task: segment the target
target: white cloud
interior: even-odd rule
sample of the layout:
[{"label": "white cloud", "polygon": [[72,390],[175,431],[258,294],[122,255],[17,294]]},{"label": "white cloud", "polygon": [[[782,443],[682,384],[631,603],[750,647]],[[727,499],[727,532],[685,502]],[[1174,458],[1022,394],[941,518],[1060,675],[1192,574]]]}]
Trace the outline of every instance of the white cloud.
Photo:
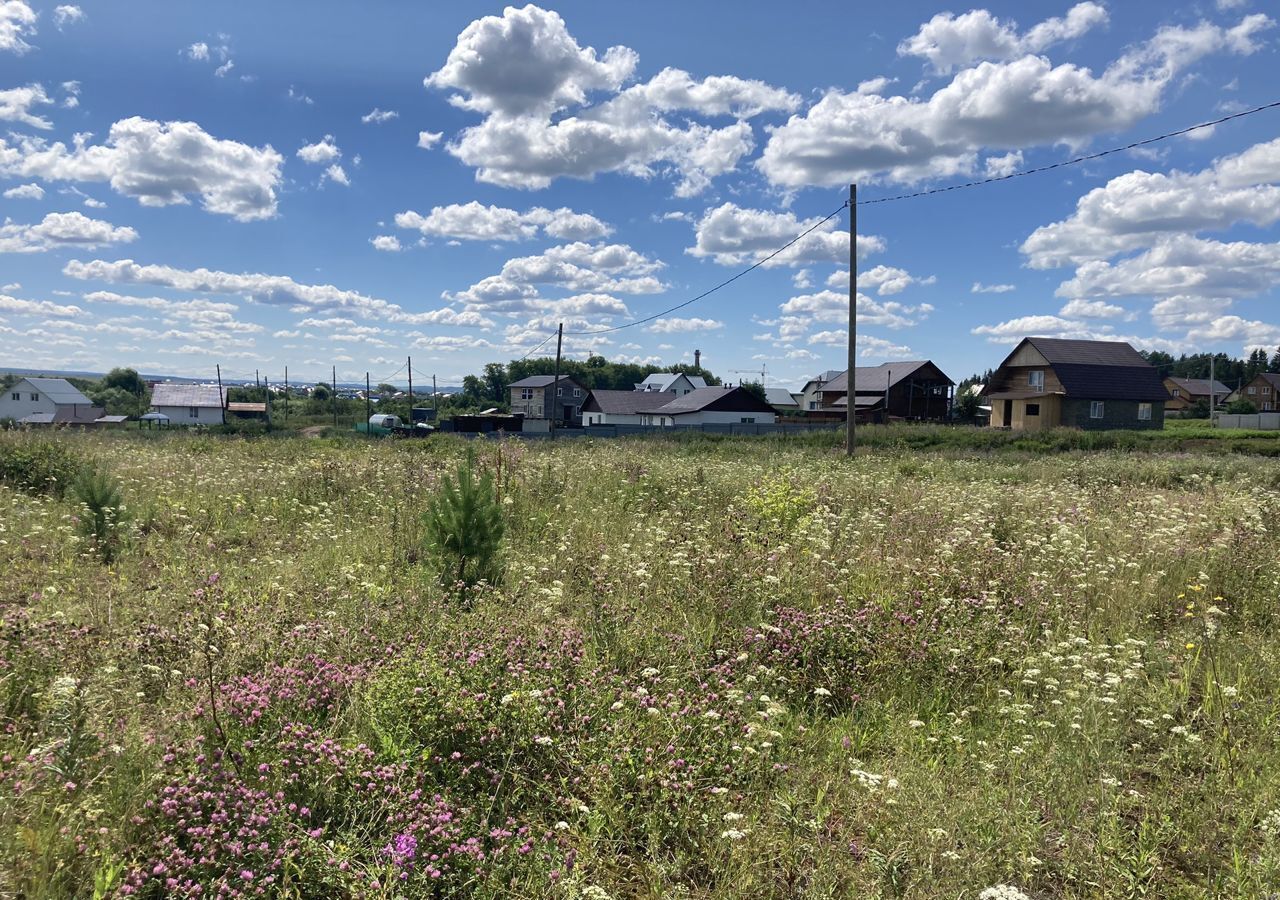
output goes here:
[{"label": "white cloud", "polygon": [[54,11],[54,23],[59,30],[63,29],[66,25],[79,23],[86,18],[85,14],[79,6],[71,5],[57,5]]},{"label": "white cloud", "polygon": [[[897,294],[914,284],[928,286],[936,283],[936,276],[917,278],[901,268],[882,265],[878,265],[868,270],[858,272],[858,290],[874,290],[881,296]],[[848,269],[835,271],[827,278],[826,283],[829,288],[848,290],[849,284],[849,276]]]},{"label": "white cloud", "polygon": [[1186,68],[1208,54],[1219,52],[1247,55],[1258,50],[1257,35],[1274,24],[1268,17],[1255,14],[1230,29],[1204,22],[1194,27],[1166,26],[1147,42],[1125,53],[1100,75],[1073,64],[1054,65],[1044,57],[1029,55],[1005,62],[984,62],[962,71],[929,98],[850,93],[833,88],[803,114],[795,115],[773,131],[756,166],[776,185],[788,188],[882,181],[909,182],[975,172],[980,151],[1018,148],[1057,143],[1080,144],[1096,134],[1123,130],[1158,110],[1166,87]]},{"label": "white cloud", "polygon": [[670,334],[716,330],[723,328],[725,323],[717,320],[693,317],[689,318],[672,317],[660,319],[647,326],[646,330],[652,333],[661,334]]},{"label": "white cloud", "polygon": [[[706,211],[695,227],[695,246],[685,250],[692,256],[712,259],[721,265],[740,265],[762,259],[819,222],[821,217],[800,220],[792,213],[743,208],[727,201],[720,206]],[[849,240],[847,231],[837,229],[840,223],[838,217],[830,220],[766,264],[771,267],[781,265],[797,266],[812,263],[848,264]],[[885,250],[884,240],[878,236],[858,234],[859,257]]]},{"label": "white cloud", "polygon": [[593,216],[564,208],[553,210],[537,207],[523,213],[511,209],[472,202],[433,208],[426,217],[410,209],[394,216],[398,227],[417,230],[427,237],[444,237],[462,240],[509,241],[531,239],[541,232],[553,238],[565,240],[588,240],[607,236],[613,229]]},{"label": "white cloud", "polygon": [[0,174],[19,177],[38,177],[48,181],[108,182],[115,191],[150,207],[187,203],[189,194],[199,194],[205,210],[245,221],[273,217],[276,211],[276,194],[283,158],[269,144],[259,149],[236,141],[216,139],[191,122],[158,122],[136,117],[113,123],[105,143],[89,146],[87,135],[78,135],[71,149],[61,142],[50,144],[31,138],[19,138],[13,145],[0,138]]},{"label": "white cloud", "polygon": [[[780,334],[782,340],[793,339],[803,334],[813,322],[848,322],[848,294],[828,290],[823,291],[792,297],[778,307],[783,315]],[[935,307],[926,303],[915,305],[904,304],[894,301],[877,301],[860,292],[857,301],[858,324],[888,327],[892,329],[910,328],[929,316]]]},{"label": "white cloud", "polygon": [[1020,36],[1015,22],[1002,22],[985,9],[976,9],[959,16],[946,12],[936,15],[913,36],[898,45],[898,55],[919,57],[928,61],[935,72],[942,74],[980,60],[1005,60],[1026,54],[1038,53],[1055,43],[1079,37],[1093,28],[1108,23],[1108,15],[1104,7],[1094,2],[1084,2],[1072,7],[1065,17],[1047,19]]},{"label": "white cloud", "polygon": [[1032,268],[1046,268],[1097,260],[1149,246],[1162,236],[1225,229],[1238,222],[1267,227],[1280,219],[1280,139],[1255,145],[1244,152],[1219,159],[1202,172],[1191,174],[1174,170],[1167,174],[1135,171],[1117,177],[1079,198],[1072,217],[1037,229],[1021,246]]},{"label": "white cloud", "polygon": [[133,228],[125,226],[118,227],[103,221],[91,219],[78,212],[50,213],[38,224],[22,225],[7,222],[0,227],[0,253],[32,253],[70,246],[90,249],[109,244],[130,242],[137,239],[137,233]]},{"label": "white cloud", "polygon": [[326,134],[319,142],[302,146],[296,153],[297,157],[309,164],[325,164],[333,162],[342,157],[342,152],[337,146],[332,135]]},{"label": "white cloud", "polygon": [[214,76],[221,78],[226,76],[234,69],[235,65],[233,60],[228,59],[222,65],[215,69]]},{"label": "white cloud", "polygon": [[346,186],[350,185],[349,177],[341,165],[335,163],[327,167],[322,177],[322,181],[327,180]]},{"label": "white cloud", "polygon": [[985,284],[981,282],[974,282],[971,288],[971,293],[993,293],[998,294],[1011,292],[1016,290],[1016,286],[1012,284]]},{"label": "white cloud", "polygon": [[72,305],[60,305],[47,301],[36,301],[17,298],[0,293],[0,312],[16,315],[35,315],[65,318],[82,316],[84,312],[82,308]]},{"label": "white cloud", "polygon": [[26,199],[39,200],[43,198],[45,194],[44,190],[39,184],[33,183],[29,183],[9,188],[3,192],[3,196],[7,199]]},{"label": "white cloud", "polygon": [[288,99],[307,105],[314,105],[314,100],[303,92],[290,85],[287,92]]},{"label": "white cloud", "polygon": [[1248,6],[1249,0],[1216,0],[1216,6],[1221,11],[1230,11]]},{"label": "white cloud", "polygon": [[370,239],[370,242],[375,249],[386,252],[397,252],[401,250],[402,246],[398,238],[393,235],[380,235]]},{"label": "white cloud", "polygon": [[1267,292],[1280,282],[1280,243],[1222,242],[1198,238],[1185,234],[1162,239],[1146,252],[1115,262],[1091,261],[1079,266],[1073,278],[1060,285],[1056,295],[1067,298],[1088,298],[1142,296],[1162,298],[1184,295],[1214,298],[1243,298]]},{"label": "white cloud", "polygon": [[209,47],[207,43],[203,42],[197,42],[192,44],[184,51],[188,58],[198,61],[207,61],[209,58]]},{"label": "white cloud", "polygon": [[35,34],[36,14],[25,0],[0,0],[0,52],[6,51],[21,55],[33,48],[25,39]]},{"label": "white cloud", "polygon": [[1023,156],[1021,151],[1014,151],[1003,155],[988,157],[985,161],[985,176],[990,177],[1007,177],[1020,169],[1023,165]]},{"label": "white cloud", "polygon": [[436,132],[420,131],[418,138],[417,147],[425,150],[429,150],[436,146],[443,138],[443,132]]},{"label": "white cloud", "polygon": [[74,80],[62,82],[62,87],[65,94],[62,104],[63,108],[75,108],[79,106],[79,96],[81,88],[81,82]]},{"label": "white cloud", "polygon": [[[678,176],[677,195],[690,196],[703,190],[713,177],[731,170],[755,146],[750,126],[743,119],[770,110],[794,110],[798,97],[760,82],[719,75],[697,82],[682,70],[666,69],[647,82],[618,90],[634,72],[639,57],[627,47],[612,47],[600,58],[594,49],[579,46],[558,14],[530,4],[522,9],[508,7],[502,17],[489,16],[476,20],[461,33],[444,66],[424,80],[428,87],[456,90],[449,102],[486,115],[480,124],[466,129],[446,149],[476,172],[476,180],[512,187],[542,190],[559,177],[590,178],[602,172],[618,172],[646,178],[668,169]],[[701,116],[735,116],[738,122],[720,128],[686,120],[673,124],[663,114],[680,111]],[[589,95],[597,90],[614,94],[610,99],[589,106]]]},{"label": "white cloud", "polygon": [[375,107],[373,110],[361,117],[362,124],[381,124],[399,117],[399,112],[392,110],[385,110]]},{"label": "white cloud", "polygon": [[19,122],[40,129],[50,129],[53,125],[48,119],[30,112],[33,106],[47,105],[52,102],[42,85],[33,83],[22,87],[0,90],[0,121],[8,121]]},{"label": "white cloud", "polygon": [[1122,307],[1102,301],[1089,301],[1076,298],[1070,301],[1060,309],[1059,315],[1068,318],[1115,318],[1125,316],[1127,311]]}]

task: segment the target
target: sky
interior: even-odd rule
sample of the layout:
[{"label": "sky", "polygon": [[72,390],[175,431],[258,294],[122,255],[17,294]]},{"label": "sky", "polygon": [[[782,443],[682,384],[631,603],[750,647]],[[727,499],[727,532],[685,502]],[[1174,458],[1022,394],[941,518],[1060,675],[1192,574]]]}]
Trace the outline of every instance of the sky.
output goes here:
[{"label": "sky", "polygon": [[[101,371],[117,366],[190,377],[267,378],[363,380],[404,382],[410,356],[415,383],[456,384],[488,363],[554,352],[556,325],[565,324],[564,354],[663,365],[692,361],[694,351],[720,377],[798,388],[815,372],[845,368],[848,316],[848,184],[864,202],[1008,174],[1131,143],[1280,100],[1275,7],[1263,0],[1203,0],[1194,4],[1005,1],[983,5],[722,2],[564,3],[510,7],[473,2],[175,3],[169,0],[0,1],[0,366]],[[997,364],[1026,335],[1126,340],[1140,349],[1241,354],[1280,346],[1280,108],[1080,164],[964,190],[858,207],[858,360],[932,359],[956,380]],[[812,227],[796,245],[704,299],[646,322],[738,273]]]}]

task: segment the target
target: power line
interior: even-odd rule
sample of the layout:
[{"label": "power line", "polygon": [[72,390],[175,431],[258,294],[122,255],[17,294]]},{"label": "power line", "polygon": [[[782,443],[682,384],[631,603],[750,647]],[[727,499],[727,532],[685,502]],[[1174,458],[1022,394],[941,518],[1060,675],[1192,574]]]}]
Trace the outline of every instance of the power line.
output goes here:
[{"label": "power line", "polygon": [[553,338],[557,336],[557,332],[552,332],[546,339],[519,358],[516,362],[519,362],[524,360],[547,344]]},{"label": "power line", "polygon": [[1116,147],[1058,162],[1012,173],[969,182],[881,198],[859,201],[857,206],[864,206],[906,200],[971,188],[1031,175],[1090,161],[1162,141],[1198,130],[1215,126],[1264,111],[1280,107],[1280,100],[1177,130]]}]

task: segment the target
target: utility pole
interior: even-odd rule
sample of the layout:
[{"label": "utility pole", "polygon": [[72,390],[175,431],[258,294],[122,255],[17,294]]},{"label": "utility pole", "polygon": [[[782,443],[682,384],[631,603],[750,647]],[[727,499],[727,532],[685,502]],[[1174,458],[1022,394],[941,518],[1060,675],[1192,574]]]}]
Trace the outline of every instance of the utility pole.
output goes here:
[{"label": "utility pole", "polygon": [[553,440],[554,438],[556,423],[556,399],[560,389],[558,383],[560,375],[562,341],[563,333],[563,322],[558,325],[557,344],[557,349],[553,383],[550,387],[555,393],[551,393],[550,435]]},{"label": "utility pole", "polygon": [[289,409],[289,386],[287,365],[285,366],[284,373],[284,412],[285,424],[287,425]]},{"label": "utility pole", "polygon": [[332,366],[331,394],[333,417],[333,426],[336,428],[338,424],[338,413],[336,383],[336,366]]},{"label": "utility pole", "polygon": [[217,378],[219,391],[220,407],[220,414],[222,422],[225,426],[225,399],[220,372],[220,364],[216,364]]},{"label": "utility pole", "polygon": [[891,370],[887,370],[887,377],[884,396],[884,405],[883,416],[884,424],[889,424],[890,387],[892,383],[892,375]]},{"label": "utility pole", "polygon": [[1216,391],[1215,368],[1215,356],[1211,352],[1210,359],[1210,380],[1209,384],[1210,394],[1210,421],[1212,427],[1215,424],[1216,412]]},{"label": "utility pole", "polygon": [[432,374],[432,398],[433,424],[438,423],[438,395],[436,383],[436,375]]},{"label": "utility pole", "polygon": [[371,399],[370,376],[368,372],[366,372],[366,429],[368,429],[368,423],[372,416],[371,409]]},{"label": "utility pole", "polygon": [[413,412],[414,408],[411,357],[407,357],[408,381],[409,409],[409,427],[412,428],[414,424],[414,419]]},{"label": "utility pole", "polygon": [[856,194],[857,188],[856,184],[851,184],[849,198],[849,309],[847,365],[847,402],[846,455],[853,456],[856,449],[856,317],[857,277],[856,244],[857,228],[856,212],[857,204]]}]

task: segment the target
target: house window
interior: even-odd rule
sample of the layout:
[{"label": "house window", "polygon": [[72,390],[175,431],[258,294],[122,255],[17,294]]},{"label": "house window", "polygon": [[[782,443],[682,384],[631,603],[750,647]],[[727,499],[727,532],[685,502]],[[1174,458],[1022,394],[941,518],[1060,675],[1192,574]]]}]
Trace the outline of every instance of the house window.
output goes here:
[{"label": "house window", "polygon": [[573,388],[573,396],[576,398],[580,398],[582,395],[582,390],[579,388]]},{"label": "house window", "polygon": [[1030,387],[1036,389],[1043,390],[1045,382],[1044,374],[1044,370],[1033,370],[1028,373],[1028,382]]},{"label": "house window", "polygon": [[1262,405],[1262,411],[1272,411],[1272,402],[1264,402]]},{"label": "house window", "polygon": [[558,387],[557,390],[557,396],[563,396],[564,394],[564,388],[562,387]]},{"label": "house window", "polygon": [[1172,389],[1172,397],[1177,398],[1181,396],[1181,391],[1177,388]]},{"label": "house window", "polygon": [[1143,421],[1150,421],[1152,417],[1152,403],[1139,403],[1138,408],[1138,420]]},{"label": "house window", "polygon": [[1104,416],[1104,402],[1095,400],[1096,401],[1091,401],[1090,414],[1090,419],[1102,419]]},{"label": "house window", "polygon": [[30,394],[30,400],[33,402],[38,401],[40,396],[38,393],[34,392]]},{"label": "house window", "polygon": [[817,401],[811,400],[808,404],[808,410],[817,410]]},{"label": "house window", "polygon": [[1038,417],[1040,414],[1040,404],[1036,403],[1027,403],[1025,409],[1025,415]]},{"label": "house window", "polygon": [[740,420],[741,423],[746,424],[751,424],[755,423],[755,417],[742,417]]},{"label": "house window", "polygon": [[192,406],[194,407],[189,407],[189,418],[199,418],[199,408]]},{"label": "house window", "polygon": [[21,392],[13,392],[12,395],[12,401],[21,401]]},{"label": "house window", "polygon": [[533,400],[533,388],[521,388],[521,400]]},{"label": "house window", "polygon": [[1252,395],[1256,394],[1257,389],[1253,386],[1249,386],[1247,389],[1247,394]]},{"label": "house window", "polygon": [[1262,396],[1266,396],[1270,395],[1271,391],[1270,386],[1262,386]]}]

